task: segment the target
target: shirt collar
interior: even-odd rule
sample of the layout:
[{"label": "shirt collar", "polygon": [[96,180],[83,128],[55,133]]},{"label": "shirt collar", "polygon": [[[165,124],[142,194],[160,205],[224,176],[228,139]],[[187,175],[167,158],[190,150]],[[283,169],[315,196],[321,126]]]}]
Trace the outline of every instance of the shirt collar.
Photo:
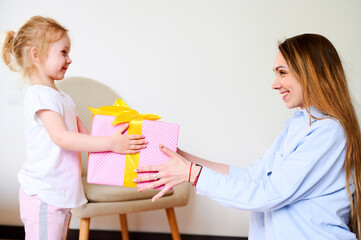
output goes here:
[{"label": "shirt collar", "polygon": [[[311,120],[311,124],[312,123],[318,119],[315,118],[322,118],[327,117],[327,115],[319,110],[313,106],[311,106],[310,109],[310,114],[308,113],[306,109],[303,109],[295,113],[295,115],[302,116],[307,123],[309,123],[310,121]],[[311,119],[310,120],[310,115],[311,117]]]}]

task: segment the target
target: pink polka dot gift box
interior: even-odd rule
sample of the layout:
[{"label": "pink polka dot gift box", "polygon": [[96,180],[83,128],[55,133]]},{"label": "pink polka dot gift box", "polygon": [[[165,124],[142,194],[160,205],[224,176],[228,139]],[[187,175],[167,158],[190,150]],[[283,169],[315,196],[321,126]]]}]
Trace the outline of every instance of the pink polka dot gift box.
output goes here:
[{"label": "pink polka dot gift box", "polygon": [[[88,108],[94,113],[91,131],[91,136],[110,136],[122,126],[125,122],[129,122],[129,129],[123,134],[142,134],[148,142],[147,148],[143,149],[137,154],[121,154],[113,152],[89,152],[88,161],[88,168],[87,179],[88,183],[96,184],[120,186],[131,187],[141,187],[148,183],[133,183],[133,179],[139,175],[134,170],[139,167],[154,165],[162,165],[168,161],[170,158],[159,149],[160,143],[173,151],[177,150],[179,128],[179,124],[157,121],[153,121],[161,117],[151,114],[139,114],[134,110],[130,109],[122,100],[118,99],[113,106],[106,106],[98,109]],[[163,189],[162,185],[156,189]]]}]

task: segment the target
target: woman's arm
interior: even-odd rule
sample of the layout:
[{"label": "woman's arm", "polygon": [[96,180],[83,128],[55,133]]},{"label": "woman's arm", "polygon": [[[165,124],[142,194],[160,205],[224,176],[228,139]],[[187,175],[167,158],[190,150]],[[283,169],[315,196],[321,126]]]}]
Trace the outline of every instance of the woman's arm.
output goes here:
[{"label": "woman's arm", "polygon": [[[191,161],[198,164],[204,164],[204,166],[213,168],[220,173],[228,173],[228,165],[216,163],[203,159],[187,153],[178,149],[178,153],[172,151],[164,146],[160,146],[161,150],[170,157],[169,161],[163,165],[139,167],[136,172],[157,172],[158,181],[154,181],[145,186],[141,189],[138,190],[142,191],[152,189],[162,185],[165,185],[163,189],[151,199],[155,201],[160,198],[171,188],[184,182],[189,182],[193,183],[196,179],[200,172],[202,166],[193,165]],[[152,174],[148,174],[143,176],[138,177],[133,180],[135,182],[139,182],[150,181],[154,180]],[[184,158],[188,157],[189,159]]]},{"label": "woman's arm", "polygon": [[49,110],[39,110],[37,113],[54,143],[65,149],[82,152],[90,152],[111,151],[126,154],[132,154],[140,152],[140,150],[146,147],[147,142],[142,135],[125,135],[121,134],[129,127],[126,124],[123,126],[110,137],[101,137],[88,135],[87,132],[85,125],[81,122],[78,126],[83,133],[68,131],[62,117],[59,113]]},{"label": "woman's arm", "polygon": [[229,173],[229,165],[220,163],[213,162],[205,159],[200,158],[196,156],[183,151],[179,149],[177,149],[177,153],[189,161],[195,163],[213,170],[223,174],[228,175]]},{"label": "woman's arm", "polygon": [[[275,210],[303,199],[317,197],[337,191],[345,187],[345,180],[342,176],[346,141],[342,127],[333,120],[323,120],[317,124],[313,124],[311,129],[307,126],[301,134],[296,135],[296,148],[286,155],[281,155],[278,150],[262,159],[262,165],[257,165],[256,169],[252,166],[238,169],[236,175],[233,168],[229,168],[229,176],[208,168],[202,169],[197,186],[197,192],[203,195],[229,206],[257,211],[266,211]],[[193,167],[190,172],[190,163],[182,156],[163,147],[162,151],[171,157],[165,165],[140,168],[138,172],[157,171],[158,180],[148,184],[142,190],[153,188],[164,184],[165,186],[161,192],[154,196],[153,200],[157,199],[172,187],[188,180],[188,173],[191,173],[191,183],[200,170]],[[135,182],[140,182],[152,180],[152,175],[145,175],[137,178]],[[189,157],[193,160],[202,161],[196,157]],[[282,145],[283,141],[277,142]],[[278,144],[275,149],[279,149]]]}]

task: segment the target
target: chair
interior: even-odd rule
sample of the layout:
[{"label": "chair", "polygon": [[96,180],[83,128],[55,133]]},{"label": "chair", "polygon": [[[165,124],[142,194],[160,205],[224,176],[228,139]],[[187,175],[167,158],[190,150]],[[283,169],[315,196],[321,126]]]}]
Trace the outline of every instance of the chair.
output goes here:
[{"label": "chair", "polygon": [[[113,215],[119,215],[122,235],[122,240],[128,240],[129,237],[126,214],[161,209],[165,209],[170,227],[173,240],[179,240],[180,236],[175,216],[174,207],[179,207],[187,204],[189,197],[189,184],[185,183],[178,186],[174,187],[173,191],[169,191],[165,196],[153,203],[151,200],[158,190],[154,190],[139,192],[134,188],[88,184],[86,180],[87,164],[87,155],[82,153],[83,186],[88,202],[82,206],[72,210],[72,215],[81,219],[79,237],[80,240],[87,240],[89,237],[90,224],[91,218],[98,216]],[[77,77],[73,77],[62,80],[56,86],[71,96],[76,104],[78,114],[89,130],[91,125],[90,117],[92,114],[85,106],[97,107],[112,104],[119,96],[106,86],[91,79]]]},{"label": "chair", "polygon": [[169,224],[173,240],[181,240],[175,216],[174,207],[183,206],[187,204],[189,197],[189,184],[185,183],[175,187],[173,191],[169,191],[166,195],[155,202],[151,202],[152,195],[153,197],[158,190],[153,190],[140,192],[135,188],[120,187],[90,184],[86,183],[86,177],[83,178],[84,189],[89,202],[78,208],[72,209],[72,215],[81,219],[79,236],[79,240],[87,240],[89,237],[90,222],[92,217],[108,215],[119,215],[122,238],[124,240],[129,240],[129,235],[128,231],[126,214],[159,209],[165,209]]}]

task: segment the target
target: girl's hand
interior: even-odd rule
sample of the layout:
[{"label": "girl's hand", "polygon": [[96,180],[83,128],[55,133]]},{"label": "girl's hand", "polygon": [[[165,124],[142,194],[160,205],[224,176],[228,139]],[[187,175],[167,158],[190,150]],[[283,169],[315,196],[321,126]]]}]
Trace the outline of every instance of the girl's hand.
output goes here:
[{"label": "girl's hand", "polygon": [[142,135],[126,135],[122,134],[128,129],[129,124],[124,124],[110,137],[111,143],[111,151],[118,153],[127,154],[132,154],[139,153],[141,149],[143,149],[147,147],[147,143],[149,143],[143,138],[146,138]]},{"label": "girl's hand", "polygon": [[[162,165],[148,166],[144,167],[140,167],[136,170],[138,173],[143,172],[157,172],[156,175],[158,180],[154,181],[139,189],[139,191],[142,191],[155,188],[162,185],[165,185],[163,189],[151,199],[153,202],[160,198],[170,189],[176,185],[180,184],[184,182],[188,181],[191,162],[190,162],[180,155],[172,151],[166,147],[161,145],[160,148],[163,152],[169,156],[170,158],[168,162]],[[154,180],[154,174],[149,174],[141,176],[139,176],[132,181],[136,182],[143,182],[147,181]]]}]

